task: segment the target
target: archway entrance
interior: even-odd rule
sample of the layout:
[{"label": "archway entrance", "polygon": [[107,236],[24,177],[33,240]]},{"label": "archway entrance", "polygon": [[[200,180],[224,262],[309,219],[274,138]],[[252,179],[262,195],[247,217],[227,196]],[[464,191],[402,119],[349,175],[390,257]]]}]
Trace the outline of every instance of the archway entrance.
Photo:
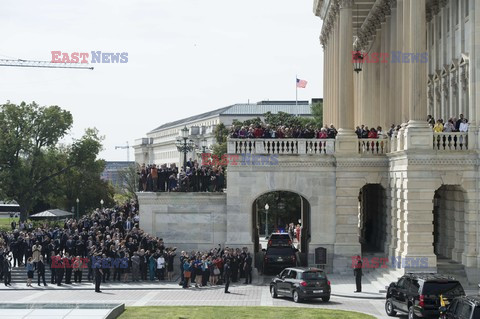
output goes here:
[{"label": "archway entrance", "polygon": [[363,253],[368,253],[385,252],[385,247],[387,234],[386,229],[387,222],[386,203],[386,193],[384,188],[379,184],[367,184],[360,190],[359,199],[359,239]]},{"label": "archway entrance", "polygon": [[[262,249],[266,249],[267,241],[265,238],[273,232],[289,232],[289,225],[293,224],[294,228],[299,229],[294,235],[294,245],[299,251],[299,261],[301,265],[307,266],[308,246],[310,239],[310,204],[304,197],[296,193],[288,191],[271,191],[260,196],[253,202],[252,209],[252,234],[255,252],[257,256],[261,255]],[[260,266],[261,262],[261,258],[256,258],[255,263],[256,267]]]},{"label": "archway entrance", "polygon": [[434,225],[434,251],[439,259],[449,259],[461,263],[465,244],[465,236],[464,227],[465,221],[464,216],[465,192],[460,186],[450,185],[444,185],[435,191],[434,200],[434,211],[433,209]]}]

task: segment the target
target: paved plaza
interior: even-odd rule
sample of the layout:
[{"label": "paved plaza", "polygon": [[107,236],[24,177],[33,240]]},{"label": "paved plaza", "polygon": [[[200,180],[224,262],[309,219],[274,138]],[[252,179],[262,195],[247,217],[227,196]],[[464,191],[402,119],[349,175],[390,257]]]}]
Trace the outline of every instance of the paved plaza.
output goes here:
[{"label": "paved plaza", "polygon": [[[5,303],[49,303],[54,301],[58,303],[68,303],[74,301],[80,303],[123,303],[127,306],[226,306],[255,306],[290,307],[301,307],[351,310],[371,314],[379,318],[388,318],[384,311],[384,301],[380,299],[371,299],[349,298],[332,296],[331,301],[327,303],[317,300],[296,304],[292,300],[284,298],[272,299],[269,293],[268,286],[255,286],[235,285],[230,288],[231,294],[225,294],[222,286],[214,288],[203,288],[186,290],[175,288],[156,290],[148,289],[136,290],[132,289],[124,290],[112,290],[104,289],[102,294],[95,293],[93,289],[87,290],[76,289],[68,291],[62,290],[36,290],[27,292],[24,290],[0,291],[0,300]],[[2,315],[2,319],[7,318]]]}]

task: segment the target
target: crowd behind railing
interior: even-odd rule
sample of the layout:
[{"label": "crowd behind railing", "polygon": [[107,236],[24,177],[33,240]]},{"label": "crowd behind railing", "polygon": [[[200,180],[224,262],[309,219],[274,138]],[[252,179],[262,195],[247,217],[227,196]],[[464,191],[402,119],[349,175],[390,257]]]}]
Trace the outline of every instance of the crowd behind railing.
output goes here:
[{"label": "crowd behind railing", "polygon": [[[45,225],[35,228],[29,223],[17,225],[12,221],[12,230],[0,232],[0,279],[4,281],[5,286],[10,286],[12,267],[25,267],[27,286],[31,286],[35,272],[39,286],[47,286],[45,279],[45,271],[51,270],[51,283],[59,286],[80,284],[86,280],[91,282],[96,276],[96,269],[102,268],[102,282],[161,281],[177,281],[173,274],[178,273],[182,287],[188,289],[193,282],[196,287],[229,283],[230,279],[235,282],[244,277],[246,283],[251,283],[252,258],[247,248],[237,249],[219,247],[206,251],[182,252],[178,254],[179,262],[174,263],[178,253],[176,247],[166,247],[162,238],[152,236],[139,228],[138,204],[133,201],[122,206],[118,206],[112,209],[99,209],[88,215],[83,216],[78,220],[66,219],[62,227]],[[175,263],[179,269],[175,272]],[[224,289],[228,291],[228,284]]]},{"label": "crowd behind railing", "polygon": [[186,164],[186,169],[184,172],[183,168],[178,169],[175,164],[169,165],[165,164],[158,166],[155,164],[146,165],[143,163],[138,173],[140,176],[138,190],[145,192],[222,192],[225,187],[225,174],[222,165],[200,165],[197,160],[189,159]]},{"label": "crowd behind railing", "polygon": [[[298,138],[309,139],[317,138],[318,139],[331,139],[335,138],[338,132],[334,125],[326,125],[321,128],[314,128],[313,126],[299,127],[289,127],[281,125],[277,127],[267,124],[262,123],[260,124],[252,124],[248,126],[232,126],[229,133],[229,138],[252,139],[258,138],[269,139]],[[435,132],[468,132],[468,121],[462,113],[458,118],[452,117],[445,123],[443,119],[434,120],[432,116],[428,114],[427,121]],[[401,125],[392,124],[389,130],[385,132],[380,126],[370,128],[366,125],[356,126],[355,131],[358,138],[367,139],[386,138],[392,136],[401,129]]]}]

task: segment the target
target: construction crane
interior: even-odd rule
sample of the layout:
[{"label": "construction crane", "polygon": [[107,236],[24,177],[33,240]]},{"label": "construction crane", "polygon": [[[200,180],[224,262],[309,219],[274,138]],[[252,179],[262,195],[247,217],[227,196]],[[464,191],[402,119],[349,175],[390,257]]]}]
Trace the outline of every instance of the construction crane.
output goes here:
[{"label": "construction crane", "polygon": [[92,70],[95,69],[87,64],[77,63],[58,63],[47,61],[39,61],[19,59],[0,59],[0,66],[24,67],[43,68],[58,68],[81,69],[88,69]]},{"label": "construction crane", "polygon": [[126,149],[127,151],[127,162],[130,162],[130,158],[129,151],[130,147],[128,142],[127,140],[126,145],[122,146],[115,146],[115,149]]}]

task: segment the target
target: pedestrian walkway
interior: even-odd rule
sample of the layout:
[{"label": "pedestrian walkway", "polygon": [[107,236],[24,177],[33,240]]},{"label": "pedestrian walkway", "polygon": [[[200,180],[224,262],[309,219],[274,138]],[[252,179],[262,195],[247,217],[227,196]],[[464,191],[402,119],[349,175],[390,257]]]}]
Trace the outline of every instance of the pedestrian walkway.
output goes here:
[{"label": "pedestrian walkway", "polygon": [[123,312],[125,307],[124,304],[101,304],[99,303],[91,304],[49,303],[48,304],[42,303],[27,304],[15,303],[9,303],[7,304],[0,304],[1,318],[4,319],[32,319],[36,318],[61,319],[80,319],[84,318],[95,319],[113,319],[118,317]]}]

